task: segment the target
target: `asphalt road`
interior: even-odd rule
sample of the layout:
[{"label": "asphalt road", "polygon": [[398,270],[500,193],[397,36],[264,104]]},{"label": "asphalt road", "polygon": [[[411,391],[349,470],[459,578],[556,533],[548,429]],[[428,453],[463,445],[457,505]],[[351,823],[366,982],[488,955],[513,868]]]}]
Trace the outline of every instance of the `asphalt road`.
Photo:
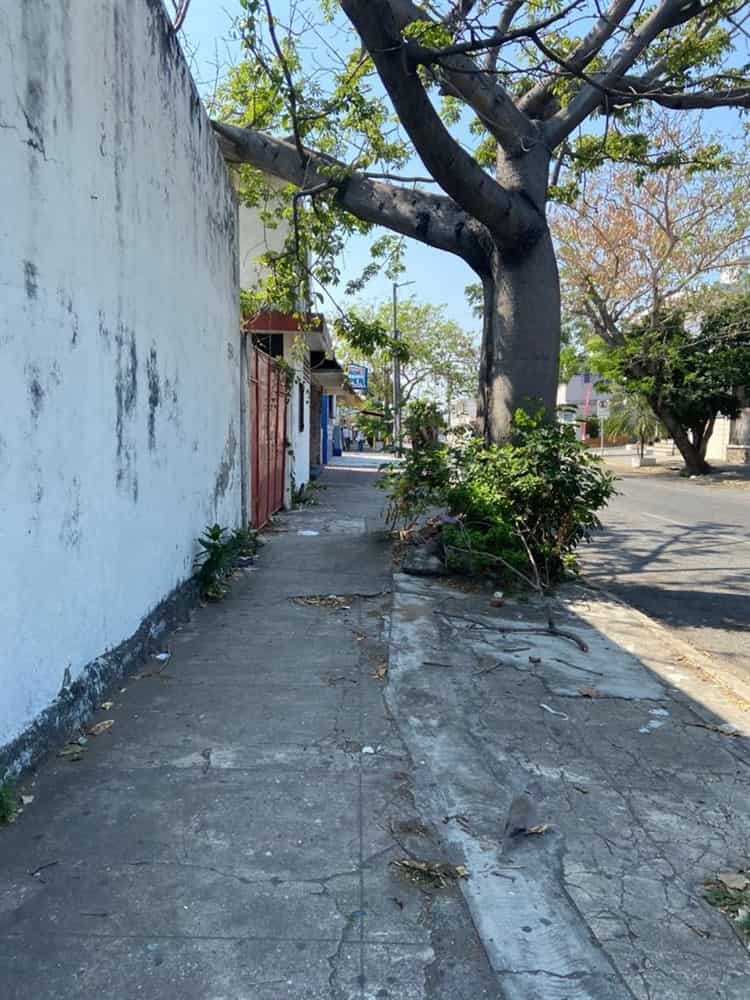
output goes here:
[{"label": "asphalt road", "polygon": [[582,552],[585,576],[671,628],[699,649],[722,659],[728,667],[750,681],[750,481],[690,480],[662,471],[658,473],[624,473],[617,486],[621,494],[614,498],[603,517],[604,528]]}]

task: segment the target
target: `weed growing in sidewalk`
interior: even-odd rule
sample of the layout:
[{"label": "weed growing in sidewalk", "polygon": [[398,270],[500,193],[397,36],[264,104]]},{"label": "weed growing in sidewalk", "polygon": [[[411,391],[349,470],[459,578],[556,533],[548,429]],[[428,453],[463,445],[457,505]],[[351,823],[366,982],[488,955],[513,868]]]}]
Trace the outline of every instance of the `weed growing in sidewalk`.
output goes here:
[{"label": "weed growing in sidewalk", "polygon": [[201,596],[205,600],[221,600],[227,592],[226,581],[236,560],[241,556],[249,557],[256,554],[258,546],[257,534],[254,530],[240,528],[236,529],[221,528],[217,523],[206,528],[198,540],[201,549],[195,561],[196,578]]},{"label": "weed growing in sidewalk", "polygon": [[0,784],[0,825],[12,822],[15,818],[18,807],[18,798],[15,789],[14,781],[7,779]]},{"label": "weed growing in sidewalk", "polygon": [[750,876],[744,873],[721,873],[714,879],[707,880],[704,884],[706,900],[730,918],[737,929],[750,946]]}]

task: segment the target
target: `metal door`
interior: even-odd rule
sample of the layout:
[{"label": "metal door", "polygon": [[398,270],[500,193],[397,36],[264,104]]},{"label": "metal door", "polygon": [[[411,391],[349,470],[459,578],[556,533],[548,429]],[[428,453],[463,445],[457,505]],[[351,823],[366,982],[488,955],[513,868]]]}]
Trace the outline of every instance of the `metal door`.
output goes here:
[{"label": "metal door", "polygon": [[250,355],[249,374],[250,383],[251,463],[252,472],[251,487],[251,520],[254,527],[260,528],[268,521],[271,515],[283,506],[285,478],[287,393],[284,373],[271,357],[254,348]]}]

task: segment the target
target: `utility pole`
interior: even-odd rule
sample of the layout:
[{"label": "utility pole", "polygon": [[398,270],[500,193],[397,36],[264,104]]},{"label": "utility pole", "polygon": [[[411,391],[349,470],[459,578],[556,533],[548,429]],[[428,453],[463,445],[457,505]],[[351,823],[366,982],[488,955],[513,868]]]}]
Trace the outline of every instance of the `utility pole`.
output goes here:
[{"label": "utility pole", "polygon": [[394,444],[397,454],[401,456],[402,450],[401,425],[401,363],[397,351],[397,347],[400,336],[398,325],[398,289],[416,283],[414,280],[400,283],[393,282],[392,289],[393,298],[392,307],[392,335],[394,343],[393,366],[392,376],[393,380],[393,430]]}]

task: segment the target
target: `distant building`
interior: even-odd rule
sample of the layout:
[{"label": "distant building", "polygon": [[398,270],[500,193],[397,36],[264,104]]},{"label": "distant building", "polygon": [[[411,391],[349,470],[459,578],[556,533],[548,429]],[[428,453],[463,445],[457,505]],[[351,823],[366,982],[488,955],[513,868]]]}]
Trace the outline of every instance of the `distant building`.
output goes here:
[{"label": "distant building", "polygon": [[580,425],[582,437],[585,433],[585,421],[590,417],[596,417],[600,401],[609,401],[611,394],[597,390],[596,385],[597,376],[593,373],[588,372],[571,377],[569,381],[558,386],[557,399],[557,407],[561,422]]},{"label": "distant building", "polygon": [[[292,503],[294,494],[307,484],[318,468],[339,452],[335,427],[336,395],[347,391],[345,374],[332,355],[332,344],[325,317],[310,310],[309,303],[300,301],[294,314],[269,307],[244,320],[243,329],[250,337],[252,353],[261,357],[249,356],[248,367],[251,379],[250,448],[252,453],[250,490],[253,523],[259,526],[276,510]],[[282,252],[289,230],[289,222],[280,218],[274,227],[266,223],[266,213],[241,205],[239,213],[240,287],[247,290],[255,289],[264,276],[264,268],[258,261],[267,252]],[[276,387],[280,382],[280,372],[286,382],[284,400]],[[279,183],[268,177],[269,189],[277,187]],[[271,369],[267,364],[269,357],[275,363]]]}]

